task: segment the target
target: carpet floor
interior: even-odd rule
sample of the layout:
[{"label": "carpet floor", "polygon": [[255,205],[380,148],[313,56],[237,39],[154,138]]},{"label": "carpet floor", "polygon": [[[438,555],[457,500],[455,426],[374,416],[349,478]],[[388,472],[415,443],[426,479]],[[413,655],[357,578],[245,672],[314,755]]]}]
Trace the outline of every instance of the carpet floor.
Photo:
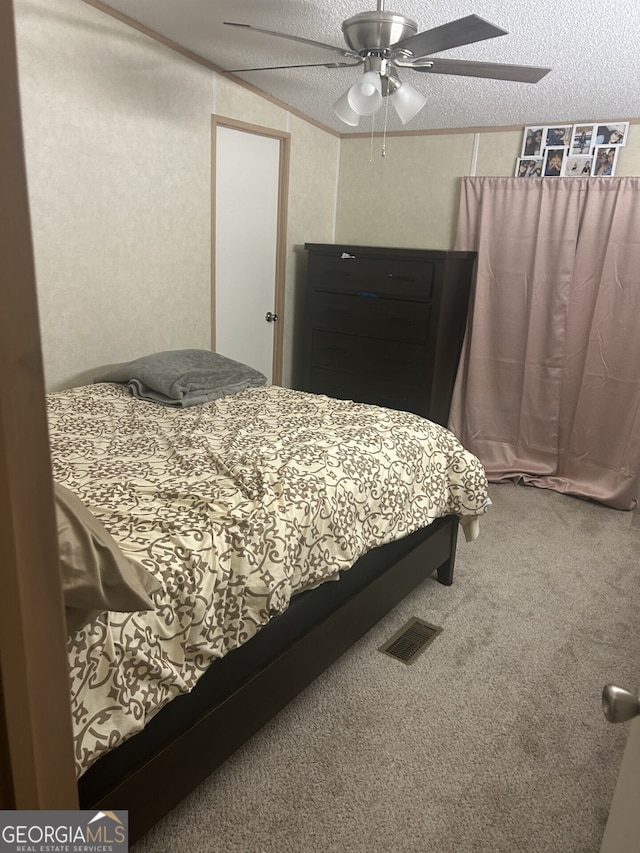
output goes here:
[{"label": "carpet floor", "polygon": [[[629,726],[607,724],[601,710],[601,688],[610,682],[634,689],[640,686],[640,582],[640,514],[622,512],[546,490],[505,483],[489,487],[493,505],[481,524],[480,538],[472,543],[459,542],[453,587],[428,579],[131,849],[141,853],[395,853],[598,853]],[[410,667],[377,651],[413,615],[444,629]]]}]

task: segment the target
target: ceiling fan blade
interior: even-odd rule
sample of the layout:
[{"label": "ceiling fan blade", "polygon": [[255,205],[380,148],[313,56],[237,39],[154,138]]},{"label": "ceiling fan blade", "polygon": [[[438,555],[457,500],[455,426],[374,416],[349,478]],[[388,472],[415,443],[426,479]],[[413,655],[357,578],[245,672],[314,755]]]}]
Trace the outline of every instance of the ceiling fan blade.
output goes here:
[{"label": "ceiling fan blade", "polygon": [[506,30],[500,28],[473,14],[468,16],[408,37],[392,45],[393,52],[402,51],[410,51],[414,57],[428,56],[441,51],[507,34]]},{"label": "ceiling fan blade", "polygon": [[297,36],[287,34],[260,28],[244,23],[225,22],[225,25],[248,29],[252,31],[290,40],[339,53],[343,56],[356,58],[360,59],[359,55],[345,48],[316,41]]},{"label": "ceiling fan blade", "polygon": [[352,67],[361,65],[364,60],[357,62],[345,62],[341,61],[322,63],[300,64],[260,67],[231,69],[223,70],[222,73],[227,74],[256,71],[280,70],[313,67],[324,67],[330,69]]},{"label": "ceiling fan blade", "polygon": [[535,83],[544,77],[552,69],[539,67],[479,62],[474,61],[432,58],[422,66],[417,64],[402,64],[401,67],[408,67],[415,71],[440,74],[496,79],[516,82]]}]

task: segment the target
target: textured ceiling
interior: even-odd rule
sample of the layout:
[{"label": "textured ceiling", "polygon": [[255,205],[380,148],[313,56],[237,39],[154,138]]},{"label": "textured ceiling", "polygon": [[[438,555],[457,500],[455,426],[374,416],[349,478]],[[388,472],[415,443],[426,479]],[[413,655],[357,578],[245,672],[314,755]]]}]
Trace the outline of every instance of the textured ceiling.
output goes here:
[{"label": "textured ceiling", "polygon": [[[640,116],[640,0],[618,0],[613,4],[597,0],[536,0],[387,0],[384,9],[414,19],[420,32],[473,13],[508,31],[507,35],[441,53],[446,58],[551,67],[552,71],[536,84],[418,73],[404,68],[399,71],[400,77],[424,93],[429,102],[417,116],[403,127],[391,108],[388,112],[388,130],[419,130],[636,118]],[[340,55],[315,47],[223,25],[223,20],[249,24],[343,47],[342,21],[355,14],[377,8],[373,0],[205,0],[109,0],[106,4],[226,70],[258,66],[339,61]],[[355,129],[337,120],[331,104],[362,75],[362,67],[330,69],[308,68],[240,73],[241,78],[320,123],[341,133],[370,132],[373,119],[364,117]],[[375,118],[375,130],[382,130],[384,106]]]}]

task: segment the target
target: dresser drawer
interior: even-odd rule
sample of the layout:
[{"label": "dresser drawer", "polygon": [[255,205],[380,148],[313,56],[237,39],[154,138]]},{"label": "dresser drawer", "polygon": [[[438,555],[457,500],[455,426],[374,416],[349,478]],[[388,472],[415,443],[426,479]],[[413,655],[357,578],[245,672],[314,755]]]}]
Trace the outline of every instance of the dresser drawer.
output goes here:
[{"label": "dresser drawer", "polygon": [[364,258],[354,257],[343,259],[338,256],[327,256],[321,255],[314,258],[313,266],[310,272],[310,284],[312,288],[320,290],[333,290],[343,292],[364,292],[394,297],[428,301],[432,296],[435,266],[434,262],[388,258]]},{"label": "dresser drawer", "polygon": [[315,368],[311,370],[309,390],[313,393],[323,394],[331,397],[412,412],[427,417],[429,408],[429,388],[419,388],[414,385],[393,379],[377,378],[360,374]]},{"label": "dresser drawer", "polygon": [[429,327],[430,303],[403,301],[386,298],[322,292],[312,294],[311,305],[312,326],[316,329],[348,333],[363,336],[418,343],[426,343]]},{"label": "dresser drawer", "polygon": [[381,377],[414,383],[420,381],[426,374],[427,347],[423,344],[415,344],[398,341],[359,337],[347,334],[314,330],[312,342],[311,359],[312,366],[326,369],[347,370],[363,375],[370,374]]}]

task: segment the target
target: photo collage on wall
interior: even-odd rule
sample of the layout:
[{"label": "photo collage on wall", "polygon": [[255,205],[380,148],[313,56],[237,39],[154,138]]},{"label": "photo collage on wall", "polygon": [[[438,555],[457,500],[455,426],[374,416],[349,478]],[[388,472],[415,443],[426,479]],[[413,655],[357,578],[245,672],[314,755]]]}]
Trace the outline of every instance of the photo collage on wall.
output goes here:
[{"label": "photo collage on wall", "polygon": [[614,175],[620,150],[626,143],[630,122],[612,122],[585,123],[570,125],[536,126],[525,127],[521,154],[516,163],[515,177],[610,177]]}]

